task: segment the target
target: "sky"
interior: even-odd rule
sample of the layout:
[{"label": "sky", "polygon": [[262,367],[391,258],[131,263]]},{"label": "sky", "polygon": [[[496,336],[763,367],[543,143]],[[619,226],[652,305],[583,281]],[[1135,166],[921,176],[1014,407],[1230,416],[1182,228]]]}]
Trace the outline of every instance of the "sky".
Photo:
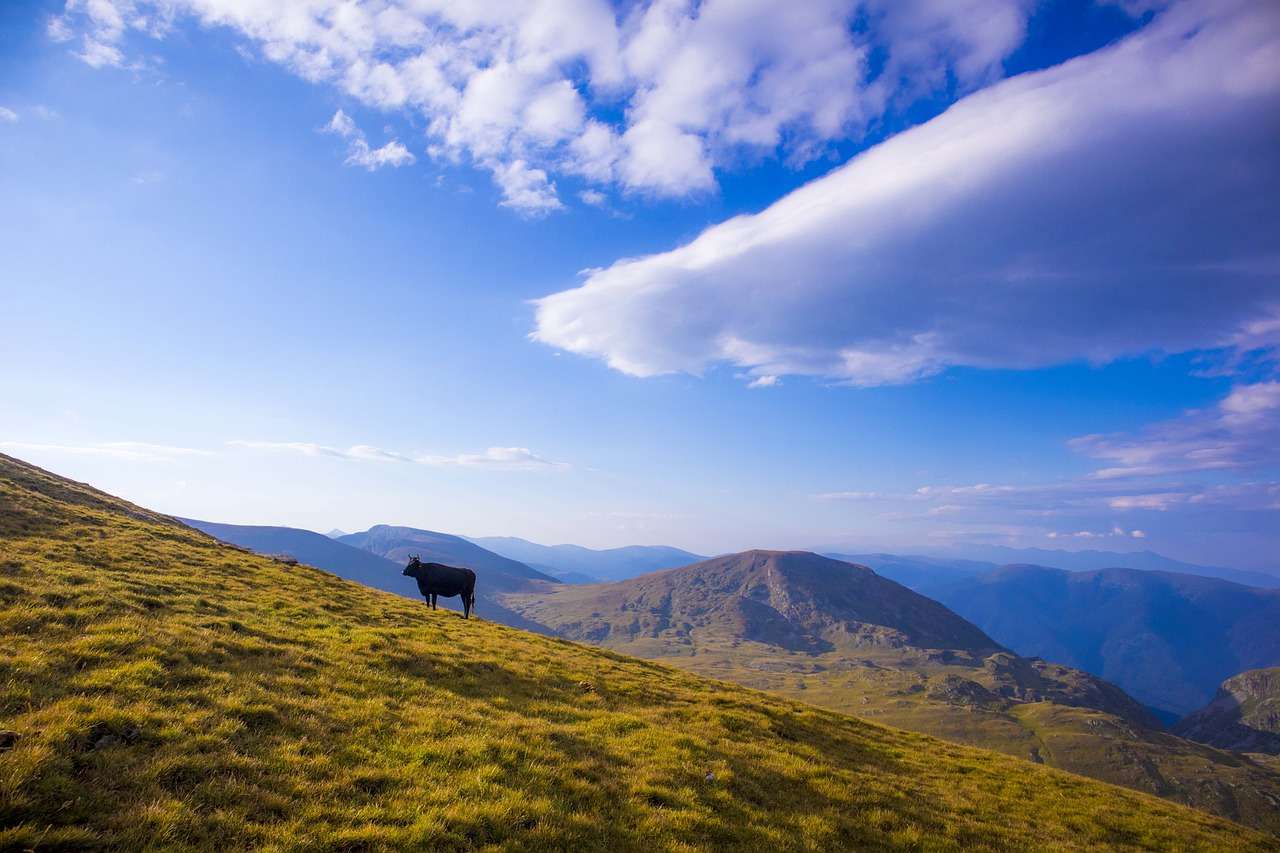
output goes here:
[{"label": "sky", "polygon": [[442,0],[19,0],[0,5],[0,450],[164,512],[215,521],[358,530],[379,522],[596,547],[663,543],[709,554],[755,547],[831,547],[937,553],[977,544],[1154,551],[1193,562],[1280,571],[1280,5],[1268,1],[809,0],[446,2]]}]

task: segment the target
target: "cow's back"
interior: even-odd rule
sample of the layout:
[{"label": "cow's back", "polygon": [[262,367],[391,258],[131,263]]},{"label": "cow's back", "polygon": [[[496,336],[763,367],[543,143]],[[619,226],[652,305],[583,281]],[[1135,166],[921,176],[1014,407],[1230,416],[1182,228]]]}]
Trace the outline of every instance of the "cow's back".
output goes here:
[{"label": "cow's back", "polygon": [[474,589],[476,576],[471,569],[448,566],[441,564],[431,563],[425,564],[429,571],[426,577],[419,578],[419,588],[424,595],[432,593],[439,595],[452,596],[461,594],[465,592],[469,593]]}]

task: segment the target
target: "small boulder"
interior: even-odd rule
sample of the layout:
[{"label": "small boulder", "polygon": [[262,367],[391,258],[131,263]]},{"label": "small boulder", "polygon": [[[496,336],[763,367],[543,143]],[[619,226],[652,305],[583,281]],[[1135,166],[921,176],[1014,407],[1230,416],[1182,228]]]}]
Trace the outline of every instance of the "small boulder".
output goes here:
[{"label": "small boulder", "polygon": [[10,730],[0,730],[0,752],[8,751],[15,747],[20,737],[18,732]]}]

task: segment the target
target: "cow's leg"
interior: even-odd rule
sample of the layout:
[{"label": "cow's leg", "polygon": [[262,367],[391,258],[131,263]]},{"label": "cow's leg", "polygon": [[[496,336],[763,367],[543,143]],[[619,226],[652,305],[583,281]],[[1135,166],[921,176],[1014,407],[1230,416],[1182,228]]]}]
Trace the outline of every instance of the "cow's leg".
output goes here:
[{"label": "cow's leg", "polygon": [[431,602],[431,606],[434,612],[437,608],[437,594],[432,592],[430,596]]},{"label": "cow's leg", "polygon": [[469,619],[471,604],[471,598],[464,592],[462,596],[462,602],[464,610],[464,619]]}]

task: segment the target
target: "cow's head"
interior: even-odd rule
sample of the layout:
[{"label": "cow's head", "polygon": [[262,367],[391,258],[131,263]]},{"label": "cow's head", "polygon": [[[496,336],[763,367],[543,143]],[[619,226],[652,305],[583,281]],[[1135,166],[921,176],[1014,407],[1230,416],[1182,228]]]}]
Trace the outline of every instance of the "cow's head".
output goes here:
[{"label": "cow's head", "polygon": [[408,563],[403,572],[403,575],[417,578],[423,570],[424,566],[417,555],[412,555]]}]

